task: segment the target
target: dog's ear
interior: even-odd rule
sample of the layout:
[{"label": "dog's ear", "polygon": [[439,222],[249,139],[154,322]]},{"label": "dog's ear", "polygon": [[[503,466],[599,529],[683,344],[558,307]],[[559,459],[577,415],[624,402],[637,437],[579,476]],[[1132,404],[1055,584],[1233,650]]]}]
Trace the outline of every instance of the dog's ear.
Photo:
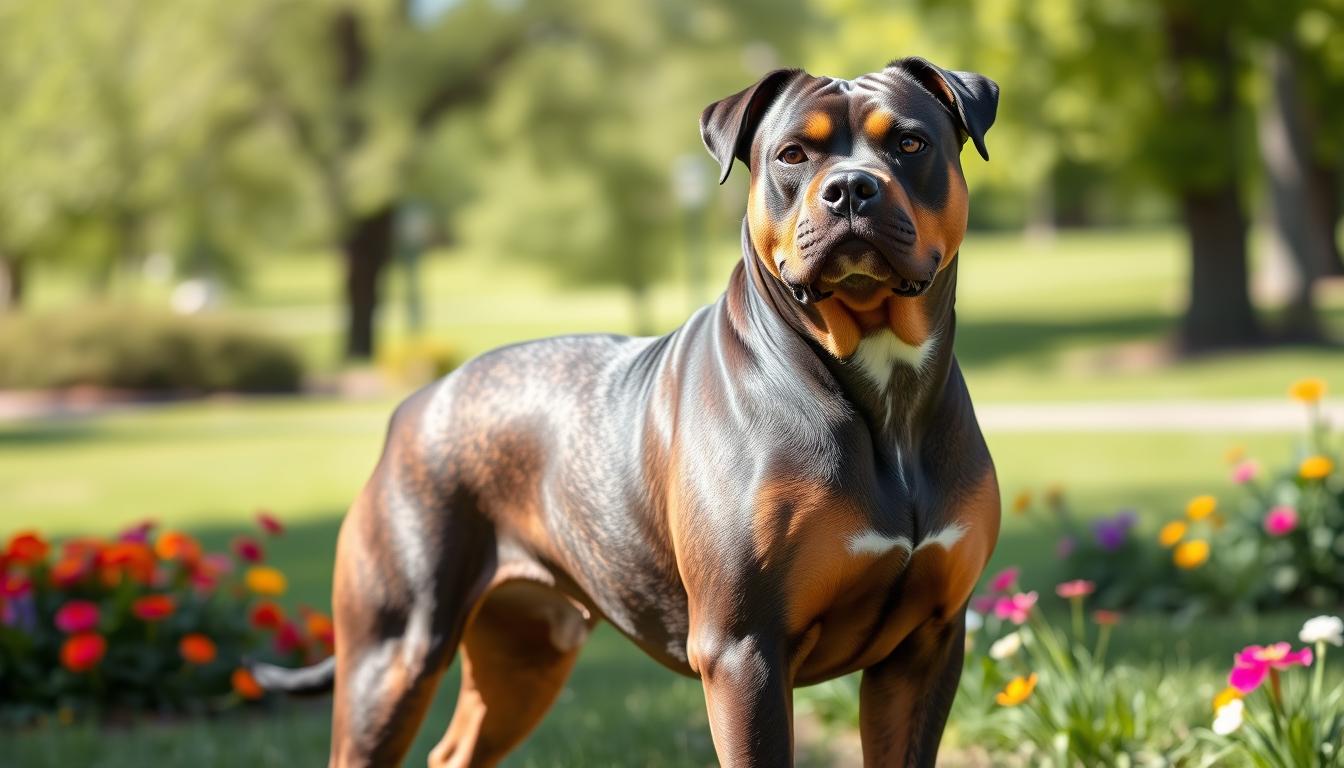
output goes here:
[{"label": "dog's ear", "polygon": [[749,164],[751,144],[759,122],[774,100],[792,79],[803,73],[797,69],[777,69],[766,74],[755,84],[733,95],[710,104],[702,113],[700,120],[701,138],[709,152],[721,166],[720,185],[728,178],[735,158]]},{"label": "dog's ear", "polygon": [[920,57],[908,57],[892,61],[887,67],[900,69],[910,75],[948,108],[964,137],[969,137],[982,157],[988,161],[989,156],[984,143],[984,136],[994,122],[998,104],[999,88],[992,80],[976,73],[945,70]]}]

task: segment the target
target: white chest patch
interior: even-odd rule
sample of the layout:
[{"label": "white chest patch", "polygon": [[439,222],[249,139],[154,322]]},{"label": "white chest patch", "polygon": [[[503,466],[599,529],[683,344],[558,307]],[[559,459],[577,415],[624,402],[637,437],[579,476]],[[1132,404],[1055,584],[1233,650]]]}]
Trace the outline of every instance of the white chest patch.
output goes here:
[{"label": "white chest patch", "polygon": [[966,528],[961,522],[955,522],[922,539],[918,546],[913,546],[911,540],[904,536],[889,537],[870,529],[851,536],[848,543],[848,550],[852,555],[861,556],[865,555],[872,556],[881,555],[897,549],[903,550],[911,556],[927,547],[938,546],[949,552],[966,534]]},{"label": "white chest patch", "polygon": [[902,363],[921,372],[937,344],[937,334],[932,334],[916,347],[904,342],[889,329],[884,329],[861,339],[850,361],[881,390],[887,387],[897,364]]}]

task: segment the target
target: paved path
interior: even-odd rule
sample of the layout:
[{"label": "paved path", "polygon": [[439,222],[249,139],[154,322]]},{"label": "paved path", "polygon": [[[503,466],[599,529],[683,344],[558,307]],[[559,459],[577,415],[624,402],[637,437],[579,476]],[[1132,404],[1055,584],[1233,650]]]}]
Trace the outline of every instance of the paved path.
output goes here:
[{"label": "paved path", "polygon": [[[978,421],[986,432],[1269,432],[1299,431],[1308,423],[1304,405],[1285,399],[1248,399],[1244,400],[1186,400],[1091,402],[1006,403],[986,403],[976,407]],[[1322,410],[1331,423],[1344,426],[1344,401],[1334,400],[1323,403]]]},{"label": "paved path", "polygon": [[[1304,406],[1285,399],[1216,400],[1100,401],[1024,403],[978,403],[976,409],[982,428],[988,432],[1278,432],[1301,430],[1307,421]],[[135,410],[178,401],[173,398],[145,401],[128,394],[102,393],[95,397],[81,397],[79,393],[57,397],[44,393],[0,392],[0,424],[39,419],[85,417],[116,411]],[[1323,404],[1323,411],[1334,425],[1344,425],[1344,400],[1337,399]],[[229,397],[223,399],[249,399]]]}]

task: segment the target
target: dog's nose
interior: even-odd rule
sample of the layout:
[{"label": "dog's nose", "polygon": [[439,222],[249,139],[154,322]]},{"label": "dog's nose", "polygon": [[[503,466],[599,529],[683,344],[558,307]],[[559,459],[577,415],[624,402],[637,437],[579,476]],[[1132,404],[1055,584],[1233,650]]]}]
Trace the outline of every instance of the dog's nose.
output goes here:
[{"label": "dog's nose", "polygon": [[821,197],[827,208],[837,215],[863,214],[872,210],[881,199],[881,184],[875,176],[863,171],[848,170],[836,172],[826,179],[822,186]]}]

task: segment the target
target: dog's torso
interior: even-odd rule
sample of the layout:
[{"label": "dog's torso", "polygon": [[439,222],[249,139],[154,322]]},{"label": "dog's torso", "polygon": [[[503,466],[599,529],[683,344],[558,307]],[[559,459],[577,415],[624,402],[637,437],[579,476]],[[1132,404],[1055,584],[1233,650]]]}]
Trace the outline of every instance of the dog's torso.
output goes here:
[{"label": "dog's torso", "polygon": [[[750,262],[738,268],[726,296],[665,337],[571,336],[507,347],[482,356],[411,401],[422,467],[444,500],[468,498],[494,527],[500,578],[533,579],[557,586],[594,614],[606,618],[661,663],[686,674],[696,674],[696,639],[687,636],[697,613],[733,614],[746,630],[785,637],[795,682],[802,685],[854,671],[885,657],[920,623],[956,613],[965,602],[997,536],[999,503],[993,470],[950,350],[941,350],[947,364],[917,370],[901,355],[887,355],[888,373],[916,382],[923,376],[935,401],[908,400],[927,414],[866,413],[814,346],[795,336],[751,288]],[[872,357],[849,364],[850,376],[869,378],[883,366]]]}]

